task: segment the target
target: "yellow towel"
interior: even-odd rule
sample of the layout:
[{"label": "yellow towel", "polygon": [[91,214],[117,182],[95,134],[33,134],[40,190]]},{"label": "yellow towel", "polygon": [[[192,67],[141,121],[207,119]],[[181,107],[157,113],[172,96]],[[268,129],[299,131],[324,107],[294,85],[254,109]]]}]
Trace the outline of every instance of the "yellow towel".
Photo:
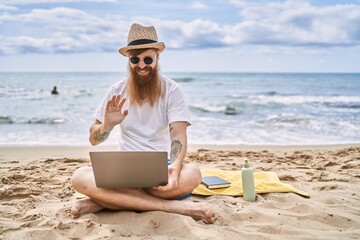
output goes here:
[{"label": "yellow towel", "polygon": [[[230,187],[226,188],[218,189],[209,189],[202,184],[193,190],[192,194],[203,195],[207,196],[214,195],[243,196],[242,183],[242,178],[241,171],[229,171],[217,169],[202,169],[202,176],[218,176],[232,183]],[[308,193],[298,190],[289,184],[282,183],[275,172],[254,172],[255,189],[256,193],[284,192],[293,192],[305,197],[310,197]]]}]

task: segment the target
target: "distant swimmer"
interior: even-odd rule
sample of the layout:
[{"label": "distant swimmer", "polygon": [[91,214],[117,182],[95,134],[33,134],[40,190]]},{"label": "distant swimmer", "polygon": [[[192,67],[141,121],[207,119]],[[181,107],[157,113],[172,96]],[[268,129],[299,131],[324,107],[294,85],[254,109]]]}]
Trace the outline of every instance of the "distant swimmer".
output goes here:
[{"label": "distant swimmer", "polygon": [[55,85],[53,89],[51,92],[52,95],[56,95],[59,94],[57,90],[57,88]]}]

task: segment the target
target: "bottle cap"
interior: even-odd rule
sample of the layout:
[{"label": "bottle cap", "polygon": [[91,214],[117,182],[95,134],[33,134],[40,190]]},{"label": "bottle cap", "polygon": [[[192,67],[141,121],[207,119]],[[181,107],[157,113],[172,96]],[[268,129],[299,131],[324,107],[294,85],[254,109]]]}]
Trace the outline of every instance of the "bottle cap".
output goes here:
[{"label": "bottle cap", "polygon": [[245,165],[244,166],[245,168],[249,168],[250,167],[248,161],[249,160],[245,160]]}]

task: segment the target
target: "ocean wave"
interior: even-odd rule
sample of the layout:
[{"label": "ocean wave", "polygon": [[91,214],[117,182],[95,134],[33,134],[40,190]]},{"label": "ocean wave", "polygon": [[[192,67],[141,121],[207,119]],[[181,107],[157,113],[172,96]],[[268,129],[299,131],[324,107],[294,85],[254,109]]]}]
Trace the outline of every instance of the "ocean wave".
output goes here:
[{"label": "ocean wave", "polygon": [[65,119],[59,118],[32,118],[30,119],[29,119],[25,122],[23,123],[32,124],[60,124],[65,123]]},{"label": "ocean wave", "polygon": [[83,98],[83,97],[88,98],[86,97],[91,97],[95,94],[91,91],[92,90],[83,89],[79,90],[74,96],[74,99]]},{"label": "ocean wave", "polygon": [[195,79],[191,77],[183,77],[181,78],[172,78],[174,81],[179,82],[191,82]]},{"label": "ocean wave", "polygon": [[240,108],[233,104],[228,104],[224,103],[226,104],[212,105],[205,105],[207,106],[199,105],[190,105],[189,107],[190,111],[198,112],[211,113],[221,113],[229,115],[235,115],[241,113],[242,111]]},{"label": "ocean wave", "polygon": [[270,92],[264,92],[259,94],[261,95],[270,96],[274,96],[281,95],[279,92],[275,91],[268,91]]},{"label": "ocean wave", "polygon": [[249,97],[249,100],[253,101],[254,103],[267,104],[272,103],[288,105],[295,104],[304,104],[323,103],[321,104],[338,103],[356,105],[360,104],[360,97],[358,96],[274,96],[260,95],[258,96],[253,96]]},{"label": "ocean wave", "polygon": [[0,124],[11,124],[15,122],[9,117],[1,116],[0,116]]},{"label": "ocean wave", "polygon": [[258,120],[257,122],[263,124],[275,124],[279,123],[294,124],[307,124],[312,120],[306,117],[285,116],[283,117],[270,117],[266,119],[262,120]]},{"label": "ocean wave", "polygon": [[325,103],[326,106],[331,107],[338,108],[355,109],[360,109],[360,103],[348,102],[350,103]]},{"label": "ocean wave", "polygon": [[65,119],[61,118],[27,118],[29,119],[23,118],[18,118],[6,116],[0,116],[0,124],[61,124],[66,122]]},{"label": "ocean wave", "polygon": [[225,109],[225,107],[221,106],[207,106],[193,105],[189,105],[190,112],[191,111],[199,112],[215,113],[219,113],[224,111]]},{"label": "ocean wave", "polygon": [[[259,111],[269,113],[272,111],[277,111],[280,109],[286,109],[295,107],[301,109],[307,109],[303,111],[308,113],[314,110],[314,106],[317,109],[322,109],[325,111],[334,111],[330,108],[340,108],[349,113],[359,111],[360,107],[360,97],[354,96],[282,96],[276,95],[270,96],[261,95],[257,96],[240,97],[236,99],[233,96],[225,98],[216,102],[206,102],[206,100],[202,103],[196,103],[189,105],[189,111],[207,113],[222,113],[234,115],[249,112]],[[299,120],[293,119],[279,119],[278,121],[286,122],[290,123]],[[271,121],[274,122],[278,120],[274,119]]]},{"label": "ocean wave", "polygon": [[0,88],[0,97],[5,98],[25,99],[28,100],[40,100],[46,97],[50,96],[50,93],[45,91],[42,89],[31,89],[16,87],[9,86],[5,88]]},{"label": "ocean wave", "polygon": [[[17,87],[9,85],[5,87],[0,87],[0,98],[5,98],[22,99],[26,100],[35,101],[47,100],[55,96],[51,95],[51,91],[49,90],[39,88],[35,89],[29,88]],[[73,99],[86,98],[90,98],[94,96],[94,91],[91,89],[62,89],[62,91],[59,90],[59,96],[63,99]]]}]

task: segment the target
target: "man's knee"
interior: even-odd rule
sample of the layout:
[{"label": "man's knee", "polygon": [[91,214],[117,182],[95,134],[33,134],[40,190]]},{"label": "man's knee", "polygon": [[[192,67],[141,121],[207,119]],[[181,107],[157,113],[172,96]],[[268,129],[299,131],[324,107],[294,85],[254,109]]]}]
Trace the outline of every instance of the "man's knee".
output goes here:
[{"label": "man's knee", "polygon": [[76,169],[71,179],[71,183],[73,188],[77,191],[83,193],[88,189],[90,182],[91,181],[89,181],[92,173],[92,169],[89,167],[81,167],[77,169]]},{"label": "man's knee", "polygon": [[200,184],[202,180],[201,172],[198,166],[194,164],[187,164],[186,166],[187,170],[186,168],[187,173],[187,177],[191,182],[194,187],[194,188]]}]

